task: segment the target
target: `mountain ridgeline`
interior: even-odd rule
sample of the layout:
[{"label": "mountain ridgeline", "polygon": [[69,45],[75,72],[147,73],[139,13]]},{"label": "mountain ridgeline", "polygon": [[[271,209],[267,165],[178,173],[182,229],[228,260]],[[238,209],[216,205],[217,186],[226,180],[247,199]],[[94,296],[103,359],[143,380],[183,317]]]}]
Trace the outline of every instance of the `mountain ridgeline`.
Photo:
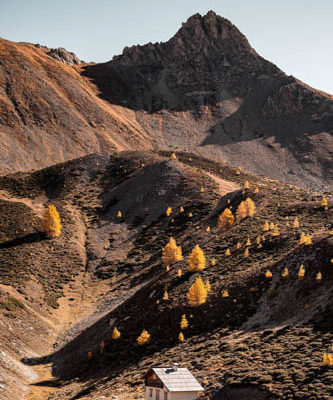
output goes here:
[{"label": "mountain ridgeline", "polygon": [[0,172],[36,169],[94,152],[133,149],[183,150],[202,154],[212,159],[240,166],[250,171],[323,192],[332,188],[333,114],[332,96],[311,88],[293,77],[287,75],[276,66],[256,53],[246,38],[232,23],[211,11],[204,16],[196,14],[189,18],[168,42],[125,48],[122,54],[105,63],[97,64],[84,64],[73,54],[61,49],[50,49],[37,45],[0,40],[0,132],[2,144],[0,151]]}]

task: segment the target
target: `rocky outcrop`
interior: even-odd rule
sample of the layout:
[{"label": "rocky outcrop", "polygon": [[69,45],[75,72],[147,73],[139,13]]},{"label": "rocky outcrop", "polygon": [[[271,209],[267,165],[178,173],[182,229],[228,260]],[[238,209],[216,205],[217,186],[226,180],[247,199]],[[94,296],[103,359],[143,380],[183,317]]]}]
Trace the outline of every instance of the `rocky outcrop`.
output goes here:
[{"label": "rocky outcrop", "polygon": [[75,53],[67,51],[67,50],[61,47],[57,48],[51,49],[46,53],[50,56],[59,61],[69,65],[78,65],[82,63],[82,61],[77,57]]}]

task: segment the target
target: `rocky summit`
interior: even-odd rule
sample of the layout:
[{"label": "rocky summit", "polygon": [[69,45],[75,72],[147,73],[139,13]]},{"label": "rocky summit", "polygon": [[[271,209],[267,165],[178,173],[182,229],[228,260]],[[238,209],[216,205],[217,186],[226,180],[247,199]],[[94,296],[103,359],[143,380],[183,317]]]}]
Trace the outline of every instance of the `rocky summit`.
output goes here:
[{"label": "rocky summit", "polygon": [[[319,191],[332,189],[333,113],[333,101],[330,95],[311,88],[293,77],[287,75],[255,52],[244,35],[229,21],[211,11],[205,15],[196,14],[189,18],[168,42],[125,48],[122,54],[113,58],[110,62],[98,64],[84,64],[73,54],[61,48],[53,49],[1,40],[0,45],[0,110],[0,132],[3,145],[0,150],[0,172],[36,169],[94,152],[131,149],[154,149],[191,151],[221,161],[240,166],[250,171]],[[51,151],[56,143],[58,152]]]}]

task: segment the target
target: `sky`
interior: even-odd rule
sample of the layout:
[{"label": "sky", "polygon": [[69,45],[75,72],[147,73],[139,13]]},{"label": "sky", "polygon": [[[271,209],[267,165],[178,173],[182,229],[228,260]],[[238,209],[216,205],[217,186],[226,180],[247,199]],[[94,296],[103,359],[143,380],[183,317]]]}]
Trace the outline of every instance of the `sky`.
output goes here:
[{"label": "sky", "polygon": [[63,47],[74,52],[82,59],[86,61],[104,62],[121,53],[124,47],[151,42],[166,41],[176,33],[182,23],[195,13],[205,14],[212,9],[218,14],[227,18],[245,34],[253,48],[265,58],[271,61],[288,74],[294,76],[317,89],[333,94],[333,43],[333,0],[170,0],[162,1],[156,0],[0,0],[0,37],[10,40],[38,43],[51,47]]}]

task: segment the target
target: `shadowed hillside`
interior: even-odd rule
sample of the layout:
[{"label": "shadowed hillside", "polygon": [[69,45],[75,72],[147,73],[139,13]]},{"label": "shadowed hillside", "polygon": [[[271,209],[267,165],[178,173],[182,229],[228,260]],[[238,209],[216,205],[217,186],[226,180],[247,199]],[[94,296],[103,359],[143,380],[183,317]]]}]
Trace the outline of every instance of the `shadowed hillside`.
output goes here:
[{"label": "shadowed hillside", "polygon": [[[190,368],[206,388],[205,399],[240,399],[247,395],[254,399],[329,399],[332,388],[332,369],[322,365],[322,355],[332,344],[332,256],[333,252],[332,219],[332,198],[327,196],[328,206],[321,206],[322,196],[266,178],[252,175],[236,168],[187,153],[178,152],[176,159],[167,152],[116,152],[111,154],[92,155],[31,173],[17,173],[0,178],[0,269],[0,322],[8,328],[0,333],[0,349],[12,363],[0,365],[0,375],[6,384],[0,393],[5,400],[15,391],[18,399],[30,383],[28,399],[95,399],[102,396],[123,395],[127,398],[142,398],[142,375],[151,365],[177,362]],[[256,205],[256,214],[234,223],[230,230],[223,231],[217,228],[217,218],[228,206],[235,215],[240,202],[251,197]],[[50,203],[56,205],[62,219],[63,229],[60,238],[49,239],[40,233],[41,220],[45,206]],[[198,275],[211,286],[207,301],[199,307],[189,307],[186,297],[188,290]],[[181,247],[184,258],[167,270],[161,263],[161,250],[172,236]],[[197,243],[206,255],[206,268],[199,274],[188,271],[187,257]],[[146,346],[138,347],[136,340],[144,328],[152,337]],[[180,320],[185,313],[190,326],[183,331],[186,340],[179,342]],[[299,244],[301,232],[311,235],[312,245]],[[115,325],[122,334],[119,340],[111,339]],[[298,274],[301,263],[306,271],[301,281]],[[39,344],[28,332],[38,331]],[[286,267],[290,277],[284,280],[281,275]],[[265,221],[275,225],[264,232]],[[296,216],[300,227],[292,227]],[[322,275],[321,281],[315,280],[319,271]],[[170,216],[165,215],[168,207],[172,208]],[[166,289],[169,297],[163,300]],[[264,276],[269,269],[271,277]],[[229,296],[221,297],[226,290]]]}]

